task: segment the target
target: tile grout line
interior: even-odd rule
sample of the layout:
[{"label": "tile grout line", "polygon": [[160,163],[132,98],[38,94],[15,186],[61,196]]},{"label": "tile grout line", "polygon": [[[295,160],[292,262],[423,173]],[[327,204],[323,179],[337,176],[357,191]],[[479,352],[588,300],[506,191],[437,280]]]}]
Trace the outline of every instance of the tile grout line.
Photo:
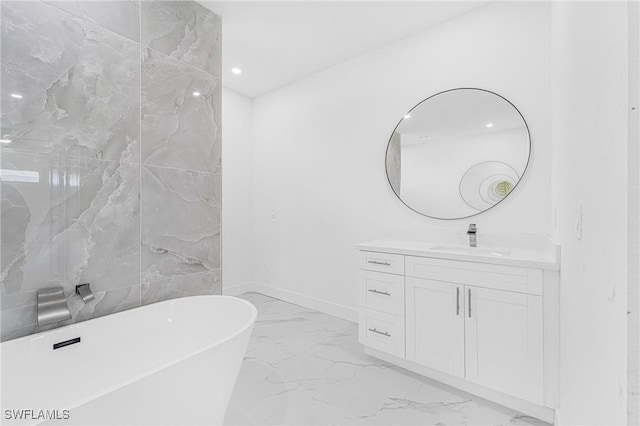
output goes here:
[{"label": "tile grout line", "polygon": [[[67,15],[81,20],[93,26],[95,26],[116,36],[129,42],[138,44],[141,48],[147,48],[194,69],[205,73],[212,78],[221,82],[222,80],[222,75],[218,76],[195,65],[187,63],[182,60],[169,55],[147,45],[142,42],[142,14],[141,5],[144,0],[138,1],[139,15],[139,40],[134,40],[106,27],[97,22],[88,16],[80,15],[59,7],[52,0],[38,0],[42,3],[54,8],[59,11]],[[217,17],[221,17],[212,11],[207,11]]]},{"label": "tile grout line", "polygon": [[[144,0],[139,1],[140,13],[140,38],[139,42],[142,47],[148,49],[152,50],[184,65],[193,69],[204,73],[216,80],[222,84],[222,69],[220,69],[220,75],[216,75],[210,72],[195,65],[187,63],[180,59],[174,57],[158,50],[154,48],[143,43],[142,36],[142,1],[146,1]],[[205,9],[206,9],[206,13],[212,14],[218,19],[220,27],[220,39],[222,34],[221,16],[199,4],[197,5]],[[221,50],[220,52],[220,58],[221,56]],[[221,47],[221,40],[220,45]]]},{"label": "tile grout line", "polygon": [[187,274],[177,275],[172,276],[150,281],[148,280],[143,281],[145,284],[154,285],[162,281],[166,281],[179,278],[195,276],[196,275],[213,273],[217,272],[221,272],[221,267],[210,269],[203,271],[195,272]]},{"label": "tile grout line", "polygon": [[42,3],[54,8],[60,12],[69,16],[83,21],[83,22],[99,28],[129,42],[133,43],[140,44],[139,40],[137,41],[115,31],[103,26],[94,20],[87,16],[77,14],[70,11],[62,8],[57,5],[55,1],[49,0],[38,0]]},{"label": "tile grout line", "polygon": [[139,164],[143,167],[154,168],[166,169],[180,171],[191,172],[210,175],[220,175],[222,174],[221,170],[213,172],[182,168],[169,166],[156,165],[148,164],[141,164],[143,163]]},{"label": "tile grout line", "polygon": [[[66,153],[44,152],[33,152],[23,148],[7,147],[2,147],[2,150],[11,154],[20,154],[45,157],[54,159],[59,157],[65,160],[92,161],[105,163],[124,164],[132,166],[137,166],[155,168],[160,168],[181,171],[191,172],[203,174],[217,175],[221,175],[221,170],[213,171],[206,171],[179,167],[150,164],[145,164],[141,162],[136,162],[88,157],[78,156]],[[139,114],[141,117],[141,105],[139,108]],[[141,129],[139,129],[139,138],[141,138]],[[141,147],[139,147],[139,151],[141,152]]]},{"label": "tile grout line", "polygon": [[[127,43],[137,43],[139,52],[137,60],[139,67],[139,91],[138,95],[139,103],[138,108],[139,124],[139,161],[137,162],[69,155],[65,153],[35,153],[43,156],[67,158],[74,160],[110,164],[137,166],[139,170],[139,221],[139,276],[137,281],[138,289],[138,305],[142,306],[143,291],[142,287],[143,283],[142,275],[143,271],[142,247],[143,235],[143,192],[142,183],[144,167],[191,172],[195,174],[222,176],[221,168],[215,171],[205,171],[158,165],[147,165],[142,162],[142,103],[143,61],[142,54],[147,48],[156,52],[184,67],[195,70],[207,75],[207,77],[221,85],[222,75],[218,76],[191,64],[186,63],[179,59],[142,44],[142,14],[140,1],[137,6],[139,12],[138,27],[139,41],[133,40],[96,22],[88,16],[78,14],[62,9],[57,5],[49,1],[41,0],[42,3],[73,19],[77,19],[83,23],[102,30]],[[207,273],[218,273],[221,281],[221,252],[220,255],[220,264],[218,268],[168,278],[169,279]],[[144,281],[150,284],[158,281]],[[118,287],[126,288],[137,284],[133,284],[129,286]],[[221,214],[221,205],[217,210]],[[17,149],[18,153],[23,151]]]},{"label": "tile grout line", "polygon": [[[139,181],[140,189],[140,268],[139,272],[140,290],[139,305],[143,307],[142,293],[143,289],[143,285],[148,284],[150,289],[154,283],[162,281],[208,273],[219,272],[220,285],[222,288],[221,260],[218,268],[205,271],[196,272],[189,274],[166,277],[160,280],[150,281],[146,281],[142,279],[142,275],[143,271],[142,266],[143,242],[142,232],[143,226],[143,220],[142,207],[143,203],[142,196],[142,189],[143,171],[144,167],[164,169],[187,172],[191,172],[208,175],[219,175],[221,178],[221,170],[211,172],[158,165],[152,165],[144,164],[142,153],[142,85],[143,63],[143,50],[150,49],[179,64],[187,66],[206,74],[219,82],[222,87],[222,79],[199,68],[185,63],[164,53],[143,44],[142,41],[142,10],[140,1],[139,6],[139,32],[140,30],[139,57],[140,71],[139,76],[140,80],[139,89],[140,102],[139,103],[139,119],[140,124],[139,129],[139,169],[140,177]],[[218,211],[221,217],[220,207]]]},{"label": "tile grout line", "polygon": [[[158,54],[160,54],[169,59],[194,70],[205,74],[214,80],[216,80],[222,84],[222,76],[217,76],[192,64],[189,64],[179,59],[165,53],[156,49],[146,45],[140,42],[141,47],[144,49],[148,49]],[[162,1],[164,0],[159,0]]]},{"label": "tile grout line", "polygon": [[[34,308],[38,305],[35,303],[30,304],[22,305],[13,307],[8,309],[4,309],[0,310],[3,313],[7,313],[16,310],[22,310]],[[104,294],[119,291],[125,289],[131,289],[135,287],[141,288],[139,284],[134,283],[134,284],[120,286],[115,288],[111,288],[104,291]],[[23,330],[30,329],[30,327],[37,324],[36,321],[32,323],[28,323],[22,326],[8,330],[13,332]],[[111,308],[116,308],[116,310],[108,315],[118,313],[132,308],[121,309],[117,309],[117,305]],[[100,317],[105,315],[101,315],[97,317],[92,316],[87,318],[78,322],[83,322],[92,319]],[[49,331],[60,327],[52,327],[54,328],[42,330],[42,332]],[[76,323],[75,319],[73,319],[73,322],[67,325],[71,325]],[[35,293],[38,290],[32,290],[31,292]],[[30,333],[24,336],[34,334]],[[16,338],[12,338],[11,340]]]}]

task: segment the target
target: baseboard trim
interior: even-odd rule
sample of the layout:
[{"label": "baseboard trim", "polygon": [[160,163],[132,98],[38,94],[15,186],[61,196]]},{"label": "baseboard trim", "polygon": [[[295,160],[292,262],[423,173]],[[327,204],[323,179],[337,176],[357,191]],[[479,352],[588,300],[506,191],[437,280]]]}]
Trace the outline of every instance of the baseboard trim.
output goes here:
[{"label": "baseboard trim", "polygon": [[239,284],[229,287],[223,287],[222,293],[225,295],[234,296],[238,296],[245,293],[249,292],[254,291],[254,283],[250,282]]},{"label": "baseboard trim", "polygon": [[530,402],[489,389],[483,386],[477,385],[461,378],[454,377],[449,375],[395,356],[385,353],[369,347],[365,347],[365,352],[369,355],[431,379],[465,392],[478,396],[487,400],[507,407],[552,424],[558,425],[555,410],[550,408],[537,405]]},{"label": "baseboard trim", "polygon": [[358,323],[358,310],[353,308],[309,296],[295,292],[255,282],[250,282],[223,289],[223,294],[235,296],[252,291],[287,302],[298,305],[329,315],[343,319],[354,323]]},{"label": "baseboard trim", "polygon": [[[366,348],[366,354],[378,358],[450,386],[486,399],[495,403],[506,406],[550,423],[558,425],[559,412],[546,407],[542,407],[517,398],[508,396],[468,382],[464,380],[455,378],[431,369],[370,348]],[[295,292],[255,282],[249,282],[222,289],[224,295],[237,296],[249,292],[255,292],[284,301],[352,322],[358,323],[358,310]]]}]

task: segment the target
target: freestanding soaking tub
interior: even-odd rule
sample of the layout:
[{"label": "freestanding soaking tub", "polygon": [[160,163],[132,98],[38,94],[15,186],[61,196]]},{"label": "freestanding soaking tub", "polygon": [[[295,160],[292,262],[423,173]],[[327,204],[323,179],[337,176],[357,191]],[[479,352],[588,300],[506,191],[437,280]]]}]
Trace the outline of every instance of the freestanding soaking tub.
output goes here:
[{"label": "freestanding soaking tub", "polygon": [[253,305],[241,299],[225,296],[194,296],[162,302],[2,343],[0,347],[1,364],[2,424],[129,425],[206,425],[221,424],[240,368],[257,313]]}]

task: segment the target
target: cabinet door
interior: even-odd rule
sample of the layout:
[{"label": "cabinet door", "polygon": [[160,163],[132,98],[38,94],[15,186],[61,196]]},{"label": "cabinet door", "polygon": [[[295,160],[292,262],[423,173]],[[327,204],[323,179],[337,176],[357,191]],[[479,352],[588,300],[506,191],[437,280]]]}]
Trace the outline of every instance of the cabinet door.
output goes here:
[{"label": "cabinet door", "polygon": [[467,303],[465,331],[466,349],[466,378],[471,381],[538,404],[543,404],[543,376],[542,297],[470,286],[465,287]]},{"label": "cabinet door", "polygon": [[464,286],[456,284],[419,278],[406,277],[406,345],[407,359],[440,371],[460,377],[464,377]]}]

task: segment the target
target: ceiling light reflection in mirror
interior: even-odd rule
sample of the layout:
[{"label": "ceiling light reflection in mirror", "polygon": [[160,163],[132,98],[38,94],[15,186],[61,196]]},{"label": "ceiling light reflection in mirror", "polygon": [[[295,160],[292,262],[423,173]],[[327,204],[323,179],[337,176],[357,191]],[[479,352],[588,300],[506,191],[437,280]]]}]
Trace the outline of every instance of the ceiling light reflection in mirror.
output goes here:
[{"label": "ceiling light reflection in mirror", "polygon": [[394,192],[403,203],[413,210],[426,216],[442,219],[455,219],[473,216],[493,207],[511,194],[520,180],[529,162],[530,148],[529,129],[523,117],[516,107],[504,97],[487,90],[470,88],[448,90],[432,96],[419,103],[403,116],[391,135],[386,154],[386,169],[389,182]]}]

